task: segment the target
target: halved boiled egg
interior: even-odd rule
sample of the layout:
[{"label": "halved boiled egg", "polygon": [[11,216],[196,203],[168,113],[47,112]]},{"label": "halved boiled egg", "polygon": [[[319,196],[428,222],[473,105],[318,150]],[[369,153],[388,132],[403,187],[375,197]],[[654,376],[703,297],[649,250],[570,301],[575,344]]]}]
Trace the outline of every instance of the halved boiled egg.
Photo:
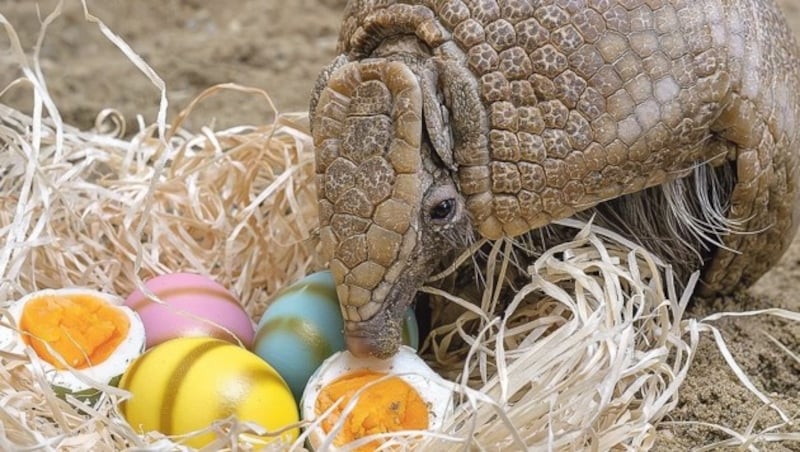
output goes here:
[{"label": "halved boiled egg", "polygon": [[[372,358],[357,358],[346,351],[334,354],[322,364],[309,381],[302,398],[301,407],[304,420],[309,421],[312,429],[309,435],[309,442],[313,449],[318,450],[328,447],[332,450],[347,445],[362,450],[374,450],[386,439],[365,437],[381,433],[404,432],[412,437],[417,436],[412,431],[437,431],[453,407],[453,384],[442,378],[425,363],[411,347],[403,346],[395,356],[387,360]],[[353,406],[350,400],[357,398]]]},{"label": "halved boiled egg", "polygon": [[13,303],[8,310],[13,320],[13,329],[7,326],[11,321],[0,324],[0,349],[23,354],[26,347],[32,348],[56,393],[62,396],[68,393],[84,400],[91,400],[100,393],[90,382],[115,385],[129,364],[143,352],[145,341],[144,327],[138,315],[123,305],[120,297],[88,289],[70,288],[41,290],[30,294]]}]

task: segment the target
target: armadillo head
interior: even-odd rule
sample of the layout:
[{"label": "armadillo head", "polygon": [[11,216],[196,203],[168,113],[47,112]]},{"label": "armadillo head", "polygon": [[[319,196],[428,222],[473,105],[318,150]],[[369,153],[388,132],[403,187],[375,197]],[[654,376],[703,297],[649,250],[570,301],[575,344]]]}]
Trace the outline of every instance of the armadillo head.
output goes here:
[{"label": "armadillo head", "polygon": [[423,67],[383,58],[352,62],[340,57],[320,78],[313,97],[311,112],[312,131],[316,152],[317,185],[319,198],[321,254],[330,264],[345,322],[346,347],[355,355],[387,358],[397,351],[401,342],[402,319],[418,288],[448,253],[466,246],[472,233],[469,216],[455,182],[450,159],[433,148],[444,141],[446,116],[436,96],[435,83],[429,83]]}]

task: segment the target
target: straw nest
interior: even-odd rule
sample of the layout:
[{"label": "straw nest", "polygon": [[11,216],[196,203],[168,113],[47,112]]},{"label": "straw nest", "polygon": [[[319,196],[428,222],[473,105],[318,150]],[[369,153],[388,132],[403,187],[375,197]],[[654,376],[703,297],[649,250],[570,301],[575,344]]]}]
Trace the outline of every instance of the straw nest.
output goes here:
[{"label": "straw nest", "polygon": [[[29,61],[17,44],[13,49],[25,76],[7,89],[31,89],[34,109],[31,116],[0,105],[0,237],[0,313],[19,297],[37,289],[81,286],[126,295],[150,276],[173,271],[188,270],[209,274],[235,291],[255,320],[263,313],[271,293],[321,266],[315,260],[317,220],[313,168],[314,157],[304,114],[277,115],[272,125],[191,132],[180,127],[193,105],[168,125],[163,101],[156,124],[139,124],[138,134],[122,139],[119,118],[112,110],[100,115],[96,129],[83,132],[62,123],[35,61]],[[411,439],[399,435],[387,444],[418,444],[423,451],[435,447],[590,449],[648,448],[655,439],[657,423],[676,405],[679,387],[688,371],[700,331],[711,327],[681,317],[689,295],[677,293],[669,271],[647,252],[595,226],[567,223],[575,228],[575,239],[548,250],[526,269],[526,284],[510,296],[501,296],[511,243],[502,241],[487,245],[486,284],[473,300],[429,285],[422,290],[432,295],[434,327],[424,343],[423,354],[430,365],[457,384],[461,402],[441,432]],[[99,386],[105,394],[91,407],[72,398],[60,399],[51,391],[33,354],[16,355],[0,351],[0,449],[9,450],[41,448],[71,450],[108,450],[179,447],[180,438],[166,438],[155,432],[137,432],[117,413],[117,405],[129,395],[115,388]],[[211,426],[221,438],[208,449],[251,447],[239,440],[240,432],[261,430],[227,418]],[[100,24],[101,29],[163,90],[163,83],[127,46]],[[195,102],[230,89],[243,90],[270,102],[262,91],[227,85],[205,91]],[[303,448],[303,436],[294,444],[280,447]]]}]

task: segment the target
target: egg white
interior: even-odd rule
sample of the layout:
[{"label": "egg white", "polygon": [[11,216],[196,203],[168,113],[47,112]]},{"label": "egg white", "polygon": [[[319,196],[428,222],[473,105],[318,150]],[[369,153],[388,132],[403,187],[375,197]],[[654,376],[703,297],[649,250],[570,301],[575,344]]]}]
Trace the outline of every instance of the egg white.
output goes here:
[{"label": "egg white", "polygon": [[[453,411],[453,383],[444,379],[434,371],[418,356],[413,348],[403,345],[398,353],[390,359],[384,360],[373,358],[357,358],[347,351],[339,352],[327,359],[310,378],[301,400],[301,411],[303,419],[310,422],[312,430],[309,435],[309,443],[313,450],[318,450],[328,436],[315,421],[317,417],[315,407],[316,401],[322,388],[341,376],[356,370],[363,369],[395,375],[401,378],[413,387],[427,404],[429,413],[429,431],[436,431],[440,429],[448,414]],[[327,450],[338,450],[334,445]]]},{"label": "egg white", "polygon": [[[27,346],[19,330],[19,324],[24,308],[29,301],[45,296],[62,296],[66,297],[78,295],[90,296],[101,299],[123,312],[129,321],[128,334],[109,357],[101,363],[87,368],[70,370],[69,369],[59,370],[43,359],[39,359],[36,364],[44,370],[45,375],[57,394],[63,395],[68,393],[81,399],[90,400],[100,393],[91,382],[115,385],[130,363],[144,352],[145,340],[145,333],[143,324],[137,313],[122,304],[123,300],[117,296],[88,289],[74,288],[65,289],[47,289],[31,293],[13,303],[8,309],[15,326],[14,330],[5,326],[12,323],[11,319],[5,319],[0,326],[0,350],[24,355]],[[36,356],[36,353],[31,350],[31,355]]]}]

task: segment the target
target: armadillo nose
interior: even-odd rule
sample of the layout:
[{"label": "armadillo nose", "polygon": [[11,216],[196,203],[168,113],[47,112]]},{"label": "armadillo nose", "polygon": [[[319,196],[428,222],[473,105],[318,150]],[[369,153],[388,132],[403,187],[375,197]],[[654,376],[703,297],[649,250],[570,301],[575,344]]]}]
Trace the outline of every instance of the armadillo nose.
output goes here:
[{"label": "armadillo nose", "polygon": [[345,334],[345,343],[347,350],[357,358],[366,358],[378,356],[380,348],[376,340],[364,336]]},{"label": "armadillo nose", "polygon": [[367,336],[351,334],[345,334],[345,344],[348,351],[357,358],[367,358],[388,359],[397,353],[399,346],[390,341],[383,340],[382,338],[375,338]]}]

